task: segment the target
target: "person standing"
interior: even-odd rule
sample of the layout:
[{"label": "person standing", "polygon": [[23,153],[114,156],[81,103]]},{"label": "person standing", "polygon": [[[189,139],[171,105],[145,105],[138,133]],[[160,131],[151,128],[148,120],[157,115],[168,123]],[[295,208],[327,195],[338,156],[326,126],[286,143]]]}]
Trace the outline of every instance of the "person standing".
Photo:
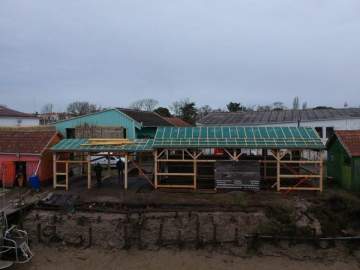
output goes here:
[{"label": "person standing", "polygon": [[102,166],[98,163],[97,162],[94,168],[95,174],[96,175],[97,187],[100,188],[102,184],[102,170],[103,170]]},{"label": "person standing", "polygon": [[121,183],[124,179],[124,172],[123,174],[124,167],[124,163],[119,156],[119,159],[116,164],[117,169],[118,171],[118,175],[119,183]]}]

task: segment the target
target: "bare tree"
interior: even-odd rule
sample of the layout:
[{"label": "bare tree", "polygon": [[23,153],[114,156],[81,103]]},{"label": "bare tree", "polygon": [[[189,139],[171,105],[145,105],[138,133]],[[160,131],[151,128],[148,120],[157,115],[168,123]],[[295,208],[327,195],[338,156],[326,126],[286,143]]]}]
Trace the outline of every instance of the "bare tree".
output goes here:
[{"label": "bare tree", "polygon": [[272,107],[273,106],[267,105],[258,105],[256,109],[256,111],[271,111]]},{"label": "bare tree", "polygon": [[208,105],[203,105],[205,106],[200,106],[202,107],[198,108],[197,114],[197,118],[200,119],[204,117],[208,114],[214,110]]},{"label": "bare tree", "polygon": [[157,100],[149,98],[145,98],[147,99],[141,99],[134,102],[130,104],[130,108],[138,110],[151,111],[153,111],[159,104],[159,102]]},{"label": "bare tree", "polygon": [[89,113],[96,112],[101,110],[101,107],[91,103],[83,101],[77,101],[68,105],[67,110],[68,113],[77,116],[84,115]]},{"label": "bare tree", "polygon": [[303,110],[307,109],[308,106],[306,101],[302,103],[302,108]]},{"label": "bare tree", "polygon": [[182,112],[181,107],[182,109],[185,105],[186,104],[191,103],[190,99],[188,98],[186,98],[181,100],[173,102],[170,106],[170,109],[172,113],[176,116],[181,116]]},{"label": "bare tree", "polygon": [[285,103],[278,101],[277,101],[278,102],[274,102],[272,105],[272,110],[283,110],[288,108],[283,104]]},{"label": "bare tree", "polygon": [[297,95],[295,98],[294,96],[293,103],[293,108],[294,110],[298,110],[300,107],[300,103],[299,98]]},{"label": "bare tree", "polygon": [[53,106],[54,108],[53,104],[49,103],[48,103],[46,104],[42,107],[42,108],[41,112],[45,114],[52,113],[53,111]]}]

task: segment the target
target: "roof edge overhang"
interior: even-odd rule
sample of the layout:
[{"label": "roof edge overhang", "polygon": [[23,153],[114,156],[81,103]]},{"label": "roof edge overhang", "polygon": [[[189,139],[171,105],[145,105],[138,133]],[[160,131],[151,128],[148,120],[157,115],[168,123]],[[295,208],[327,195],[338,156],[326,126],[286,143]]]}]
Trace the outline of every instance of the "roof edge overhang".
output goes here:
[{"label": "roof edge overhang", "polygon": [[338,135],[336,131],[335,132],[332,138],[330,138],[330,139],[326,145],[330,145],[330,141],[331,143],[336,137],[350,158],[355,157],[357,156],[353,156],[347,146],[342,139],[341,136]]},{"label": "roof edge overhang", "polygon": [[9,152],[9,153],[4,152],[0,152],[0,155],[25,155],[38,156],[42,156],[42,153],[25,153],[19,152],[13,153]]}]

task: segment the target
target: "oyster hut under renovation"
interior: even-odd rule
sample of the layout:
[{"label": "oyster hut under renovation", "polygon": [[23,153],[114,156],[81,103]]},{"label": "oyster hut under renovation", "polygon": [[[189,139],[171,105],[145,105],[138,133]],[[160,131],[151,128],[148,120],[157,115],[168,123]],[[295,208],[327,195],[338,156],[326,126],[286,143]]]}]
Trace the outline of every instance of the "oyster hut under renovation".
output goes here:
[{"label": "oyster hut under renovation", "polygon": [[205,126],[203,127],[159,127],[154,139],[139,140],[113,139],[64,139],[52,148],[54,159],[54,187],[64,187],[69,190],[69,174],[71,166],[81,166],[87,175],[87,187],[92,188],[91,155],[121,156],[125,158],[125,171],[124,188],[128,189],[128,173],[130,168],[134,168],[155,188],[208,189],[247,189],[256,190],[262,188],[274,188],[278,191],[285,190],[306,190],[323,191],[323,156],[324,146],[314,128],[298,127],[269,127]]}]

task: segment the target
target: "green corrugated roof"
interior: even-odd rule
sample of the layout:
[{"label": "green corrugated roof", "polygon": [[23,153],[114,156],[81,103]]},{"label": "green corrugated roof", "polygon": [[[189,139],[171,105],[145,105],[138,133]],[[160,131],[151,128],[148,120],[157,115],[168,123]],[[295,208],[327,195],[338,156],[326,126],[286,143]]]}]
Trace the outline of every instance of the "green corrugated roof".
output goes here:
[{"label": "green corrugated roof", "polygon": [[199,148],[211,147],[262,148],[274,148],[272,149],[283,148],[310,149],[323,149],[324,147],[319,136],[313,128],[299,127],[239,127],[233,126],[225,127],[206,126],[202,127],[164,127],[158,128],[154,141],[153,148]]},{"label": "green corrugated roof", "polygon": [[211,148],[215,147],[224,148],[240,148],[279,149],[283,148],[298,149],[323,149],[325,148],[319,136],[313,128],[297,127],[236,127],[233,126],[229,127],[161,127],[157,129],[155,139],[143,140],[135,140],[133,144],[121,146],[111,146],[107,145],[101,146],[81,146],[87,143],[87,139],[67,139],[63,140],[56,145],[52,147],[52,151],[63,151],[102,152],[118,152],[116,151],[135,152],[150,151],[157,148],[174,148],[178,149],[185,148]]},{"label": "green corrugated roof", "polygon": [[121,146],[107,145],[100,145],[94,146],[82,145],[87,144],[88,140],[86,139],[64,139],[57,144],[52,147],[51,150],[57,152],[138,152],[151,151],[153,143],[152,140],[135,140],[133,144],[129,144]]}]

